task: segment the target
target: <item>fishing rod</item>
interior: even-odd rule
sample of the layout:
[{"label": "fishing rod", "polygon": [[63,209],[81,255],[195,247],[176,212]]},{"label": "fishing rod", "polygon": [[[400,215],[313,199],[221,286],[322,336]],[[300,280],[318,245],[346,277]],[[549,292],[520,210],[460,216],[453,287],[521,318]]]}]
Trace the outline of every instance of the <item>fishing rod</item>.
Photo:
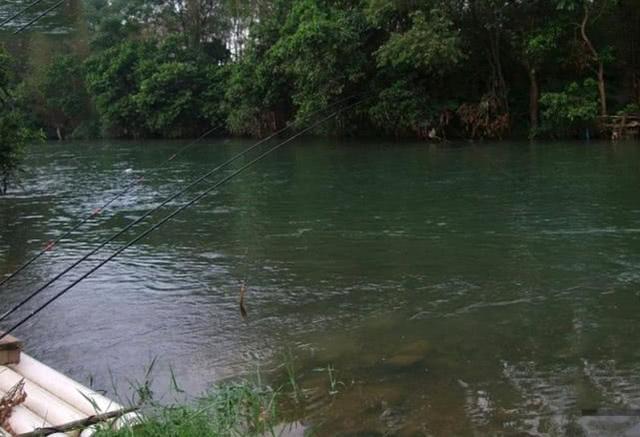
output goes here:
[{"label": "fishing rod", "polygon": [[27,6],[23,9],[12,16],[6,19],[2,22],[0,23],[0,27],[2,27],[22,14],[34,6],[35,6],[43,1],[44,0],[37,0]]},{"label": "fishing rod", "polygon": [[50,12],[62,5],[66,0],[61,0],[55,4],[27,23],[18,29],[13,33],[14,35],[19,33],[26,29],[38,21],[45,16]]},{"label": "fishing rod", "polygon": [[[295,126],[290,124],[237,154],[192,182],[185,187],[177,191],[155,207],[148,210],[141,216],[131,222],[122,229],[114,234],[88,253],[83,256],[46,283],[37,289],[9,310],[0,316],[0,323],[8,317],[46,289],[63,276],[72,270],[81,263],[99,251],[104,247],[164,206],[193,187],[204,181],[209,177],[242,157],[274,137]],[[329,108],[336,106],[355,97],[353,95],[333,103]],[[306,116],[310,117],[327,109],[327,107]]]},{"label": "fishing rod", "polygon": [[[54,240],[48,242],[41,250],[12,273],[0,281],[0,287],[18,275],[38,259],[78,229],[87,222],[97,216],[112,204],[142,182],[143,178],[139,177],[132,182],[101,206],[96,208],[90,213],[78,221],[70,228],[60,236]],[[166,159],[166,160],[153,170],[162,169],[177,157],[196,144],[205,137],[222,127],[221,125],[210,129]],[[0,321],[4,318],[4,314],[0,319]]]},{"label": "fishing rod", "polygon": [[[53,296],[6,331],[0,334],[0,341],[43,310],[96,271],[130,247],[163,225],[181,212],[185,210],[199,201],[217,188],[223,185],[248,169],[272,153],[300,136],[341,113],[361,103],[365,100],[362,99],[335,111],[308,127],[295,134],[264,152],[238,169],[217,182],[211,185],[195,197],[152,225],[122,246],[87,272],[82,275],[62,290]],[[209,172],[200,179],[204,179],[212,172]]]}]

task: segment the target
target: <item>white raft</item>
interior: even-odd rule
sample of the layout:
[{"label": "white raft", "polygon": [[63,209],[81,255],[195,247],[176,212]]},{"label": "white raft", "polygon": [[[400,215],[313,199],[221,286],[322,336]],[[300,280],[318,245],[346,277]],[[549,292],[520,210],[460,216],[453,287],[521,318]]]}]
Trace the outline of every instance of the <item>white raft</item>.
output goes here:
[{"label": "white raft", "polygon": [[[118,417],[112,425],[117,428],[133,423],[139,418],[134,411],[123,415],[117,414],[126,411],[121,405],[90,389],[38,361],[21,351],[21,344],[13,338],[8,337],[0,343],[0,399],[23,380],[26,397],[23,403],[13,408],[8,423],[14,433],[19,435],[43,428],[59,428],[72,423],[80,423],[90,418],[105,416],[114,416]],[[73,436],[90,437],[96,430],[90,427],[83,430],[79,429],[65,433],[47,433],[52,436]],[[9,435],[6,431],[0,428],[0,435]]]}]

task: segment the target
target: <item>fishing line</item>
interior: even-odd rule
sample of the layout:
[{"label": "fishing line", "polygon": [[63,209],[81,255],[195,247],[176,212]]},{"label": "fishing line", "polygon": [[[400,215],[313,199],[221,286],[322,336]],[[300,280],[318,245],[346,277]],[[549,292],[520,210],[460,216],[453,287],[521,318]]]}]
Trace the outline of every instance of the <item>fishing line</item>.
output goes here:
[{"label": "fishing line", "polygon": [[[335,111],[327,116],[267,150],[238,169],[217,182],[211,185],[194,198],[173,211],[122,246],[87,272],[82,275],[61,291],[57,293],[10,328],[5,332],[0,335],[0,341],[43,310],[78,284],[121,253],[157,229],[183,211],[196,203],[213,191],[248,169],[269,155],[303,134],[313,129],[326,121],[351,108],[361,103],[365,100],[363,99]],[[209,174],[208,173],[200,179],[206,178]]]},{"label": "fishing line", "polygon": [[50,12],[62,5],[66,0],[60,0],[59,2],[55,4],[27,23],[18,29],[13,33],[14,35],[19,33],[26,29],[38,21],[45,16]]},{"label": "fishing line", "polygon": [[[91,213],[87,215],[56,239],[48,242],[42,250],[36,254],[12,273],[0,281],[0,287],[18,275],[38,259],[57,245],[63,240],[69,236],[87,222],[97,216],[117,200],[129,192],[133,188],[137,186],[142,182],[143,178],[139,177],[134,180],[123,189],[101,206],[93,209]],[[151,170],[158,170],[163,168],[174,160],[178,156],[195,145],[201,140],[210,134],[224,126],[220,125],[210,129],[172,155],[159,165]],[[4,318],[4,314],[0,319],[0,321]]]},{"label": "fishing line", "polygon": [[6,24],[13,20],[34,6],[35,6],[43,1],[44,0],[37,0],[27,6],[23,9],[7,19],[0,23],[0,27],[2,27]]},{"label": "fishing line", "polygon": [[[60,278],[124,233],[173,200],[201,182],[205,181],[209,177],[242,157],[279,134],[295,126],[291,123],[290,125],[277,131],[229,159],[192,182],[182,189],[178,190],[155,207],[148,210],[141,216],[133,221],[76,261],[42,286],[33,292],[9,310],[0,316],[0,322],[3,321],[12,314],[46,289]],[[341,103],[354,98],[354,96],[350,96],[333,103],[329,108],[339,105]],[[308,115],[310,117],[327,109],[327,107]],[[310,129],[308,128],[303,131],[304,133]],[[337,112],[332,114],[334,116]]]}]

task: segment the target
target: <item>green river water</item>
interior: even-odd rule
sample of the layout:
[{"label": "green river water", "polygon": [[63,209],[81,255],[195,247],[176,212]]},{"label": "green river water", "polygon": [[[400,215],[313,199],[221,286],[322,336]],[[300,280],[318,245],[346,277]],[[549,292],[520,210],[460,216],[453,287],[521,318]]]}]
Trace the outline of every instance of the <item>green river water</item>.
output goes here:
[{"label": "green river water", "polygon": [[[127,379],[142,378],[145,366],[158,357],[153,383],[158,394],[168,387],[171,367],[185,392],[194,396],[227,377],[261,375],[274,385],[284,381],[283,356],[291,356],[306,399],[290,417],[318,435],[622,435],[640,431],[640,157],[639,144],[577,143],[429,145],[413,143],[301,140],[277,152],[199,203],[103,268],[17,332],[33,356],[83,382],[126,394]],[[0,312],[170,193],[251,143],[243,140],[211,140],[190,150],[161,171],[153,170],[184,143],[176,142],[102,142],[41,145],[30,150],[22,186],[0,200],[0,273],[9,273],[70,226],[74,219],[91,211],[136,177],[145,176],[141,188],[131,192],[0,291]],[[238,310],[239,283],[248,283],[246,322]],[[582,409],[615,409],[610,417],[583,416]],[[335,368],[333,395],[327,365]]]}]

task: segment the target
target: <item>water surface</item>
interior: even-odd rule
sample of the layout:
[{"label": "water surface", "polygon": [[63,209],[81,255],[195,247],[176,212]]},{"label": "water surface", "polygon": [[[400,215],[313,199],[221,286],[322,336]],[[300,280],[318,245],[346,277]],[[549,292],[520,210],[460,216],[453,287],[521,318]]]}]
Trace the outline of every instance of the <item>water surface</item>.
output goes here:
[{"label": "water surface", "polygon": [[[112,391],[113,385],[125,393],[128,378],[142,378],[145,366],[158,356],[155,382],[158,393],[168,386],[169,367],[173,368],[183,389],[194,396],[223,378],[255,374],[257,364],[274,385],[283,379],[282,354],[294,356],[300,385],[307,390],[303,410],[305,426],[321,435],[550,435],[613,435],[638,423],[637,419],[580,417],[582,408],[636,409],[640,407],[640,151],[638,144],[570,143],[431,146],[388,142],[341,143],[331,140],[302,140],[280,150],[108,264],[18,331],[31,354],[78,379]],[[153,170],[183,144],[179,142],[104,142],[42,145],[31,149],[22,188],[0,200],[0,274],[12,271],[82,215],[89,213],[136,177],[145,177],[142,186],[123,197],[97,221],[85,226],[0,292],[2,311],[169,194],[251,143],[243,140],[212,140],[187,152],[162,171]],[[239,282],[248,283],[248,320],[243,322],[238,309]],[[336,368],[333,396],[327,366]],[[176,199],[174,207],[198,192]]]}]

